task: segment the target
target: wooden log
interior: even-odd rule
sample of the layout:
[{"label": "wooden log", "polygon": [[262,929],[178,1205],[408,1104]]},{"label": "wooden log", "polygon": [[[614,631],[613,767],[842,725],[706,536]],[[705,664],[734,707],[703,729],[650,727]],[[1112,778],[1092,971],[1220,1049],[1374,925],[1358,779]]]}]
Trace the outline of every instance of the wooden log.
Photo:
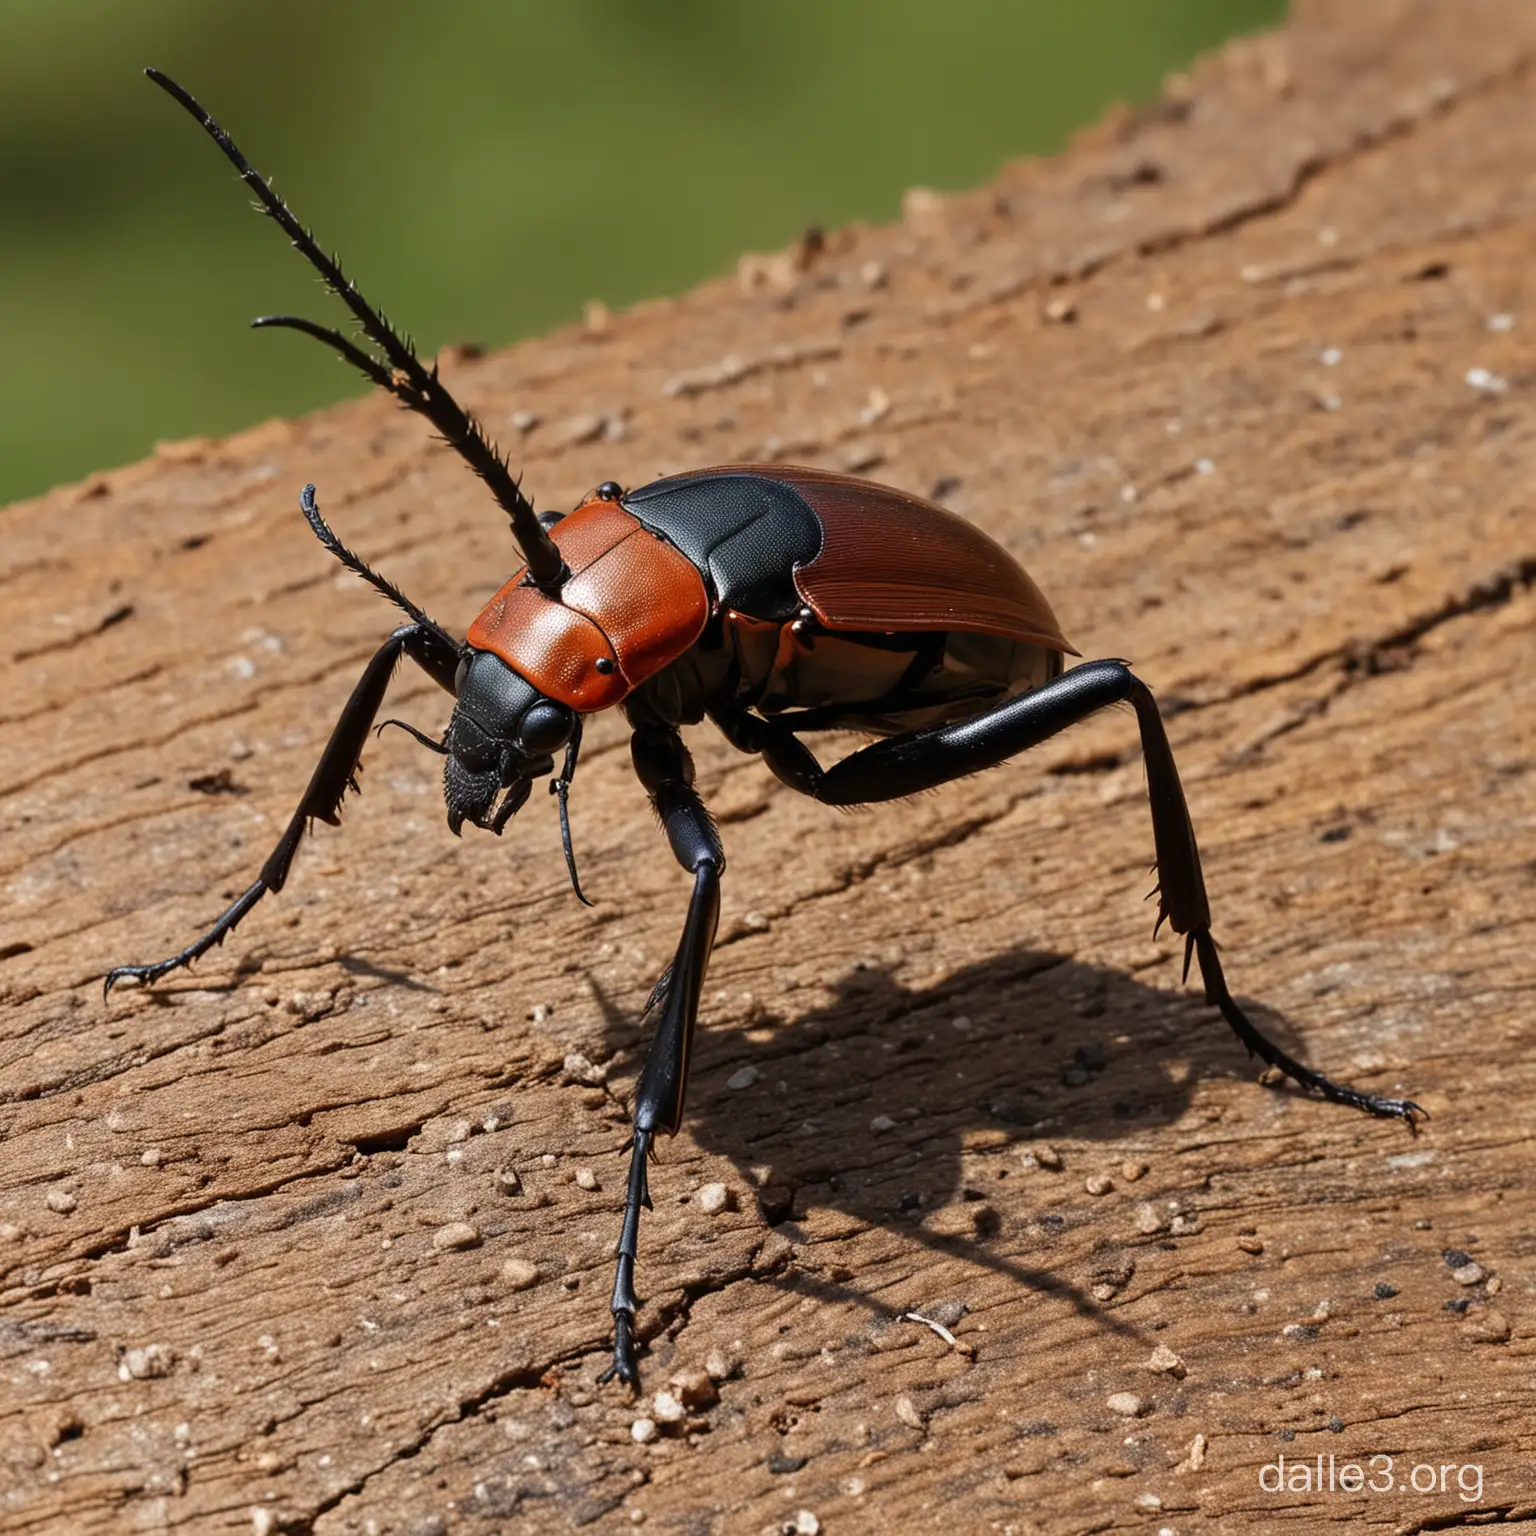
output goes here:
[{"label": "wooden log", "polygon": [[[544,1532],[565,1529],[955,1531],[1423,1529],[1536,1514],[1530,1185],[1536,710],[1531,683],[1536,471],[1536,11],[1491,0],[1313,0],[1283,32],[1230,47],[1050,162],[1014,165],[978,194],[912,197],[898,226],[853,229],[714,285],[444,370],[505,441],[542,505],[566,505],[596,482],[745,457],[817,461],[936,495],[1024,559],[1084,654],[1132,657],[1169,710],[1233,985],[1275,1034],[1329,1072],[1430,1108],[1420,1136],[1260,1083],[1141,906],[1152,849],[1132,718],[1107,716],[1014,765],[903,806],[839,818],[699,732],[700,777],[732,856],[686,1130],[663,1148],[641,1250],[646,1400],[597,1386],[642,1000],[673,946],[688,887],[663,853],[614,721],[599,725],[573,800],[591,914],[569,895],[551,806],[530,805],[503,842],[444,834],[435,763],[399,733],[378,742],[344,830],[319,829],[285,890],[189,976],[101,1001],[103,971],[185,943],[264,858],[387,615],[309,537],[294,509],[309,478],[338,530],[450,627],[465,625],[514,557],[482,489],[386,400],[189,444],[4,512],[4,911],[0,918],[1,1526],[10,1531]],[[403,675],[393,711],[435,730],[442,696]],[[684,1423],[666,1423],[663,1391],[690,1398]]]}]

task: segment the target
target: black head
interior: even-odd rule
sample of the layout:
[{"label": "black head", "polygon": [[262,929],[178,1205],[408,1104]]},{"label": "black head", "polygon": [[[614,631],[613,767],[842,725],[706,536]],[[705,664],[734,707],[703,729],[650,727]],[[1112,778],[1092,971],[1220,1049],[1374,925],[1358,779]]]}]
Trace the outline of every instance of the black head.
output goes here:
[{"label": "black head", "polygon": [[[553,772],[555,752],[568,745],[577,721],[572,709],[545,696],[499,658],[488,652],[471,650],[460,664],[457,680],[457,700],[444,742],[448,753],[443,782],[450,830],[457,836],[464,821],[500,833],[508,820],[527,801],[534,779]],[[492,808],[503,789],[507,792],[492,816]]]}]

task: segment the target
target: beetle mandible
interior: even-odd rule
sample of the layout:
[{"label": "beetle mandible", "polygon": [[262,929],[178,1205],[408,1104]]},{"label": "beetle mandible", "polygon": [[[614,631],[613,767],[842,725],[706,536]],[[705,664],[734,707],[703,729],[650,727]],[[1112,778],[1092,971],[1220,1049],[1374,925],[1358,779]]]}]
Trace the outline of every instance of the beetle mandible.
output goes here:
[{"label": "beetle mandible", "polygon": [[[957,516],[907,493],[816,468],[741,464],[676,475],[630,491],[606,481],[569,514],[538,514],[479,425],[349,280],[194,98],[158,70],[145,72],[202,124],[270,215],[349,311],[382,360],[336,331],[286,314],[253,322],[310,334],[431,423],[485,483],[506,515],[524,561],[458,641],[336,538],[306,485],[301,510],[324,547],[407,615],[370,661],[347,701],[297,809],[255,882],[190,947],[158,963],[115,967],[104,980],[151,983],[216,946],[267,893],[280,891],[309,822],[335,823],[398,660],[408,656],[456,701],[442,741],[411,732],[442,757],[449,829],[469,824],[500,834],[541,777],[551,776],[572,883],[580,899],[566,807],[587,716],[617,705],[631,724],[633,764],[693,890],[677,951],[646,1006],[660,1015],[635,1095],[630,1163],[612,1299],[613,1361],[601,1378],[637,1382],[634,1272],[641,1210],[650,1205],[646,1166],[657,1136],[680,1128],[693,1030],[717,921],[725,857],[679,729],[710,719],[737,749],[757,755],[788,788],[835,807],[897,799],[999,764],[1112,704],[1134,707],[1143,747],[1159,880],[1158,920],[1185,937],[1184,976],[1197,961],[1206,994],[1251,1054],[1328,1099],[1414,1125],[1420,1106],[1341,1085],[1287,1055],[1249,1020],[1227,989],[1213,936],[1197,845],[1169,743],[1151,690],[1119,659],[1064,666],[1071,648],[1043,594],[1006,551]],[[801,736],[836,727],[883,738],[824,768]]]}]

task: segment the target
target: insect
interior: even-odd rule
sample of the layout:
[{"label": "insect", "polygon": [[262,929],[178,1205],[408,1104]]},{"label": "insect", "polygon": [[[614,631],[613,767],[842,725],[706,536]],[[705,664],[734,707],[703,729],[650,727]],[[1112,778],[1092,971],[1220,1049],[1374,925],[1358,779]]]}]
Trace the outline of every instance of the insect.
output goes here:
[{"label": "insect", "polygon": [[[1251,1053],[1323,1097],[1414,1126],[1420,1106],[1343,1086],[1291,1058],[1250,1021],[1227,988],[1214,939],[1197,846],[1169,742],[1152,693],[1123,660],[1092,660],[1066,669],[1070,647],[1044,595],[1004,550],[954,514],[900,491],[814,468],[727,464],[629,489],[606,481],[569,514],[537,514],[482,429],[342,272],[190,94],[154,69],[148,76],[202,124],[272,218],[347,308],[378,357],[335,330],[286,314],[254,322],[314,336],[434,427],[484,482],[508,519],[523,562],[458,641],[341,542],[322,517],[311,485],[301,494],[302,513],[327,550],[405,613],[356,682],[294,814],[256,880],[193,945],[158,963],[115,967],[104,981],[152,983],[218,945],[267,893],[282,890],[296,850],[312,820],[335,824],[398,662],[408,656],[455,700],[441,741],[404,727],[443,758],[447,823],[456,836],[466,823],[500,834],[542,778],[551,778],[573,889],[582,900],[569,831],[568,797],[588,716],[617,706],[630,723],[633,766],[693,887],[677,950],[645,1007],[659,1018],[634,1098],[629,1170],[612,1297],[613,1360],[601,1379],[637,1382],[635,1260],[655,1138],[679,1130],[703,980],[717,924],[725,858],[680,731],[707,719],[793,790],[834,807],[893,800],[996,766],[1112,704],[1132,705],[1142,738],[1159,881],[1159,917],[1185,938],[1184,977],[1197,961],[1206,996]],[[879,739],[824,767],[803,738],[836,727]]]}]

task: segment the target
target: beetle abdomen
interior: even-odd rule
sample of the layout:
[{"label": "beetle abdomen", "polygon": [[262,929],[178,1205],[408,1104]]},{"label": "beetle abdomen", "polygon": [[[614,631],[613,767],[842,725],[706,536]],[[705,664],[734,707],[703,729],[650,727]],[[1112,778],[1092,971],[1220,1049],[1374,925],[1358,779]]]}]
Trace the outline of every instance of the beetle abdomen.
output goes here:
[{"label": "beetle abdomen", "polygon": [[828,634],[814,625],[761,623],[727,612],[722,631],[739,680],[736,703],[768,716],[786,714],[807,728],[847,728],[883,735],[966,719],[1009,695],[1042,686],[1061,673],[1063,656],[1057,647],[976,631],[917,631],[878,635],[849,631]]},{"label": "beetle abdomen", "polygon": [[522,569],[505,584],[468,629],[468,645],[495,654],[547,696],[586,714],[612,706],[685,652],[702,632],[710,611],[709,595],[698,570],[681,551],[671,548],[613,502],[592,499],[556,524],[551,533],[571,574],[555,597],[525,583]]}]

